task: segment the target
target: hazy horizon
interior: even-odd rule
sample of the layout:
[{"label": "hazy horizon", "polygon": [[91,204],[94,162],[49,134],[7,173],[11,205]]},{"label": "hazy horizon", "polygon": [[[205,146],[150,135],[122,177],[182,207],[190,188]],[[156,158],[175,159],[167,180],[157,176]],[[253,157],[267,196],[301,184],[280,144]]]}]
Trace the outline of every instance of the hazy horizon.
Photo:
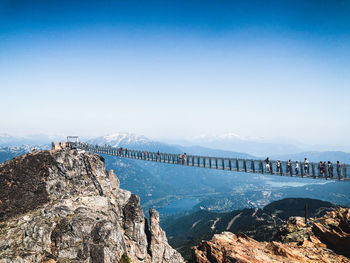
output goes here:
[{"label": "hazy horizon", "polygon": [[[227,151],[237,151],[252,154],[258,156],[262,156],[265,154],[272,155],[276,155],[276,149],[281,153],[280,150],[284,147],[283,154],[292,154],[306,152],[317,152],[338,151],[348,153],[350,153],[350,147],[346,145],[307,144],[296,141],[291,141],[285,138],[281,138],[267,139],[268,138],[243,137],[236,134],[202,135],[191,137],[177,138],[146,136],[148,135],[128,132],[114,132],[106,134],[91,135],[77,134],[11,134],[0,131],[0,145],[19,145],[18,142],[27,141],[31,141],[40,144],[47,140],[47,143],[59,140],[65,141],[67,136],[77,135],[80,141],[84,141],[104,137],[104,138],[116,136],[128,136],[139,138],[144,136],[149,140],[155,142],[165,143],[169,145],[176,145],[188,147],[196,146]],[[15,143],[14,144],[6,142],[6,136],[12,137]],[[271,149],[261,150],[264,145],[277,148],[271,152]],[[239,150],[231,146],[233,145],[239,146]],[[1,142],[2,137],[5,141]],[[261,153],[257,155],[256,151]]]},{"label": "hazy horizon", "polygon": [[311,145],[322,145],[350,147],[350,124],[348,120],[350,111],[350,30],[350,1],[313,0],[305,1],[187,1],[73,1],[5,1],[0,2],[0,68],[2,75],[0,82],[2,119],[0,125],[0,132],[12,134],[73,134],[89,136],[105,135],[117,131],[126,131],[162,140],[181,140],[203,135],[217,135],[233,133],[245,138],[262,138],[269,141],[280,141]]}]

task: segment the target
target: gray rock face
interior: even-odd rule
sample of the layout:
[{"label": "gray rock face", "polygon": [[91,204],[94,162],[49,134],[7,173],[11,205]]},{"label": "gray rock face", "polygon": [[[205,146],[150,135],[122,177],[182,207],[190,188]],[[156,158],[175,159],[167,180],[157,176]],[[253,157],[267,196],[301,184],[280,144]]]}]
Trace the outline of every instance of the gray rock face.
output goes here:
[{"label": "gray rock face", "polygon": [[125,190],[119,188],[120,184],[118,179],[112,171],[106,172],[103,158],[95,154],[88,153],[81,150],[64,150],[56,151],[40,151],[27,154],[19,157],[0,165],[0,263],[21,262],[84,262],[88,263],[119,262],[148,262],[153,263],[166,262],[176,263],[184,261],[180,254],[169,246],[164,232],[159,225],[159,214],[154,210],[150,210],[150,227],[141,208],[139,197]]}]

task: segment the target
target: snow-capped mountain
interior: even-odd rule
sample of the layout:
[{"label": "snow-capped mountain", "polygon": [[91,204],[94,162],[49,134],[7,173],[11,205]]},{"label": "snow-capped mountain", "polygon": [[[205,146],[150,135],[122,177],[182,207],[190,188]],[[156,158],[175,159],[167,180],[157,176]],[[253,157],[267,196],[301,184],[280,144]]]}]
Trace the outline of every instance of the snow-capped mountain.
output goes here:
[{"label": "snow-capped mountain", "polygon": [[171,153],[185,153],[198,155],[213,156],[219,156],[237,158],[251,158],[255,157],[244,153],[233,152],[196,146],[191,146],[173,145],[160,142],[152,140],[142,135],[138,135],[131,133],[115,133],[109,135],[103,136],[88,140],[89,143],[103,146],[105,145],[109,145],[113,147],[120,147],[132,149],[152,151],[157,151]]},{"label": "snow-capped mountain", "polygon": [[117,133],[111,134],[104,136],[102,136],[89,140],[91,143],[100,145],[107,144],[116,147],[124,145],[137,144],[141,144],[146,145],[151,143],[151,140],[146,137],[142,135],[137,135],[132,133],[128,133],[124,132],[125,133]]},{"label": "snow-capped mountain", "polygon": [[160,142],[152,140],[142,135],[137,135],[132,133],[128,133],[122,132],[124,133],[115,133],[90,139],[86,142],[93,144],[102,145],[109,145],[113,147],[120,147],[134,149],[138,150],[157,151],[173,153],[180,153],[181,151],[179,148]]}]

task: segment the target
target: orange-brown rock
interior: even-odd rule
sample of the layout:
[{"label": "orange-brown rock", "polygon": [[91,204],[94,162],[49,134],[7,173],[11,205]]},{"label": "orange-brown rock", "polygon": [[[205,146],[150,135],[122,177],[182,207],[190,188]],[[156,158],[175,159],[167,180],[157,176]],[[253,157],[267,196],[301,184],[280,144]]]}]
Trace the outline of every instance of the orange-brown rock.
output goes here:
[{"label": "orange-brown rock", "polygon": [[203,241],[199,246],[194,247],[193,254],[194,261],[199,263],[210,262],[218,263],[239,262],[244,263],[253,262],[327,262],[331,263],[336,262],[350,262],[350,209],[340,207],[328,212],[320,218],[311,218],[308,224],[304,223],[303,218],[299,217],[291,217],[285,227],[284,233],[281,237],[283,243],[277,242],[259,242],[243,234],[235,235],[229,232],[225,232],[219,235],[214,235],[211,241]]},{"label": "orange-brown rock", "polygon": [[350,209],[341,208],[337,208],[337,209],[327,213],[324,217],[313,224],[312,231],[327,247],[347,256],[350,257]]},{"label": "orange-brown rock", "polygon": [[339,255],[332,251],[315,245],[314,243],[308,240],[301,244],[293,242],[283,244],[279,242],[259,242],[240,233],[236,235],[229,232],[224,232],[221,234],[214,235],[211,241],[203,241],[198,246],[193,248],[193,261],[199,263],[229,263],[233,262],[242,263],[275,263],[279,262],[286,263],[314,263],[318,262],[331,263],[341,262],[346,263],[350,263],[350,259],[341,255]]}]

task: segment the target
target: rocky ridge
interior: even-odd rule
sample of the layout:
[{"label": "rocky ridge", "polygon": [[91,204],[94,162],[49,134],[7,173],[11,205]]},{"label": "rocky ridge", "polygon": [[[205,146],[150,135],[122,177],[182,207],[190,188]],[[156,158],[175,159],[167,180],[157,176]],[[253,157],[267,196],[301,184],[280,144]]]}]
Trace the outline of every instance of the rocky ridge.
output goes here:
[{"label": "rocky ridge", "polygon": [[193,261],[198,263],[211,262],[219,263],[224,262],[240,262],[244,263],[273,262],[308,262],[323,262],[327,263],[344,262],[350,262],[350,209],[338,207],[319,218],[311,218],[309,222],[305,225],[304,218],[298,217],[291,217],[281,233],[281,242],[274,241],[268,242],[259,242],[242,233],[236,235],[230,232],[226,232],[214,235],[211,241],[203,241],[197,246],[193,248]]},{"label": "rocky ridge", "polygon": [[180,254],[169,246],[164,232],[159,225],[159,215],[157,211],[150,209],[150,225],[145,217],[138,196],[120,188],[119,180],[112,171],[106,172],[104,159],[98,155],[85,152],[81,150],[71,150],[66,149],[55,151],[38,151],[23,155],[0,165],[0,263],[19,262],[92,262],[133,262],[172,263],[185,262]]}]

